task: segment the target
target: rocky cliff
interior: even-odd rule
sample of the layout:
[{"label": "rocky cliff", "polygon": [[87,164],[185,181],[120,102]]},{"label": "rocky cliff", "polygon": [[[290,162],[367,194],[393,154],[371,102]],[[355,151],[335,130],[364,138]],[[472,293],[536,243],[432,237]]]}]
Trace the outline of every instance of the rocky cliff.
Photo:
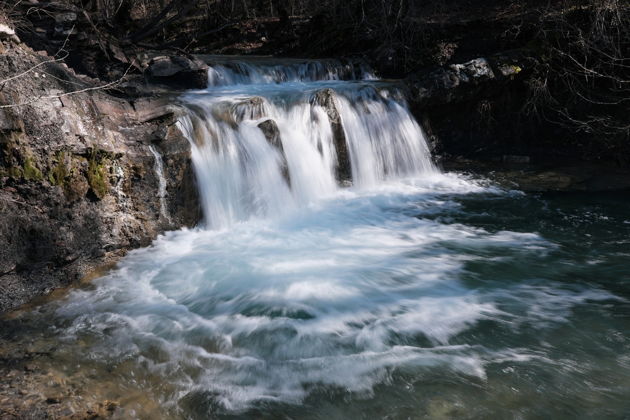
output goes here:
[{"label": "rocky cliff", "polygon": [[[165,230],[195,225],[200,217],[188,143],[175,126],[176,110],[170,105],[175,102],[164,95],[143,95],[132,97],[101,81],[76,74],[56,57],[34,51],[17,39],[3,39],[1,45],[0,70],[0,207],[0,313],[77,280],[99,266],[114,261],[129,249],[150,244],[151,240]],[[165,191],[160,192],[159,167],[167,184]]]}]

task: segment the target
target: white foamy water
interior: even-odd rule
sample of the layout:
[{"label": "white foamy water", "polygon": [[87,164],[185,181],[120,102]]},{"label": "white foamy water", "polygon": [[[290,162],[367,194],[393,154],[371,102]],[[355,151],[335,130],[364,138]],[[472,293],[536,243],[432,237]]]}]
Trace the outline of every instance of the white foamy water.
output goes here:
[{"label": "white foamy water", "polygon": [[[395,87],[370,82],[294,83],[307,77],[328,79],[339,73],[288,67],[280,77],[272,68],[244,67],[238,74],[250,83],[244,88],[232,86],[191,93],[182,99],[186,112],[178,124],[189,139],[205,217],[201,228],[167,233],[148,248],[132,252],[113,273],[97,281],[95,289],[74,291],[56,313],[67,322],[61,333],[72,344],[96,336],[98,344],[90,352],[90,360],[108,364],[132,363],[132,382],[143,384],[138,371],[150,372],[174,387],[170,392],[152,384],[151,389],[160,403],[180,414],[179,401],[192,395],[231,411],[244,410],[261,401],[298,403],[322,388],[369,395],[378,385],[390,382],[393,374],[407,374],[418,380],[436,369],[484,382],[488,364],[534,360],[553,363],[540,352],[502,346],[493,349],[471,339],[463,343],[457,339],[486,320],[514,327],[563,322],[571,308],[585,301],[609,299],[610,294],[534,285],[506,284],[504,288],[472,287],[461,278],[465,266],[489,255],[544,256],[555,248],[536,233],[485,230],[449,221],[449,212],[458,207],[455,196],[512,194],[451,174],[441,174],[432,164],[422,131]],[[243,81],[224,72],[220,84],[236,84]]]},{"label": "white foamy water", "polygon": [[[228,408],[239,409],[262,399],[298,402],[308,393],[308,387],[319,383],[363,393],[386,378],[391,368],[412,369],[416,366],[440,366],[483,378],[483,357],[457,345],[449,346],[449,339],[481,319],[499,316],[501,311],[459,283],[456,277],[464,262],[438,245],[442,242],[459,240],[467,236],[481,244],[506,243],[504,236],[423,220],[413,216],[431,203],[437,191],[473,191],[481,188],[436,175],[415,183],[387,185],[373,191],[348,191],[283,217],[238,224],[227,230],[187,230],[171,233],[157,240],[152,247],[132,253],[115,273],[100,281],[96,291],[76,292],[59,314],[75,320],[68,333],[105,334],[110,338],[101,350],[108,359],[139,357],[150,362],[150,367],[181,387],[182,393],[197,390],[211,391]],[[514,233],[513,244],[541,241]],[[406,340],[426,339],[425,346],[404,345]]]},{"label": "white foamy water", "polygon": [[164,173],[163,162],[162,157],[155,147],[154,145],[150,145],[149,149],[153,156],[155,161],[154,168],[158,182],[158,194],[160,205],[160,215],[164,218],[170,223],[171,219],[168,213],[166,202],[167,188],[167,182],[165,178]]},{"label": "white foamy water", "polygon": [[[344,183],[351,183],[360,188],[376,185],[382,181],[437,172],[432,163],[422,130],[410,113],[396,88],[366,84],[342,84],[324,85],[317,83],[303,84],[288,83],[280,86],[265,87],[255,90],[250,87],[197,92],[183,98],[188,113],[179,119],[180,128],[189,138],[207,226],[211,228],[224,228],[253,217],[264,218],[293,210],[336,194]],[[340,179],[341,172],[346,172],[352,179]]]},{"label": "white foamy water", "polygon": [[273,84],[292,82],[308,82],[326,80],[372,80],[377,79],[373,71],[365,64],[358,62],[342,62],[338,60],[286,60],[282,63],[275,62],[261,57],[257,61],[233,59],[219,59],[218,62],[211,63],[208,73],[209,86],[251,85],[256,84]]},{"label": "white foamy water", "polygon": [[422,218],[450,205],[452,194],[488,194],[488,189],[453,176],[434,174],[411,181],[386,183],[372,189],[349,189],[297,211],[273,218],[255,219],[220,230],[196,229],[167,233],[150,247],[132,252],[112,274],[98,281],[96,290],[75,292],[56,314],[72,322],[63,332],[70,343],[86,335],[103,338],[91,352],[91,358],[114,364],[127,360],[174,386],[175,393],[159,396],[163,404],[177,410],[176,402],[185,395],[201,395],[201,399],[211,399],[227,410],[242,410],[262,401],[299,403],[321,385],[360,394],[370,394],[376,385],[389,382],[392,374],[429,375],[436,369],[485,381],[487,364],[537,360],[552,364],[544,355],[522,348],[491,350],[482,344],[461,344],[453,340],[485,319],[518,328],[519,324],[544,325],[563,321],[569,309],[588,300],[607,300],[612,295],[602,292],[561,290],[552,284],[543,287],[522,285],[481,291],[469,287],[460,279],[464,264],[484,257],[474,255],[475,251],[500,250],[545,256],[554,247],[535,233],[495,232]]}]

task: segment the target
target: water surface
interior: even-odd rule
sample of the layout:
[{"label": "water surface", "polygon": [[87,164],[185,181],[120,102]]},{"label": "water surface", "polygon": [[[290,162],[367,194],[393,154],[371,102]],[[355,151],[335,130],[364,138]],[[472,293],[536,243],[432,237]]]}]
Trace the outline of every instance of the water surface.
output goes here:
[{"label": "water surface", "polygon": [[630,269],[630,222],[628,193],[526,195],[448,173],[384,184],[374,189],[341,191],[337,196],[273,220],[251,220],[224,230],[187,230],[165,234],[150,248],[134,251],[114,272],[59,302],[52,302],[3,325],[3,338],[15,342],[56,343],[52,355],[41,362],[68,378],[83,384],[83,392],[122,402],[117,414],[122,418],[402,418],[627,418],[630,408]]},{"label": "water surface", "polygon": [[[441,174],[433,164],[421,129],[396,86],[372,80],[373,74],[359,67],[334,61],[318,63],[221,63],[209,72],[212,88],[186,94],[179,126],[189,139],[205,218],[199,228],[166,233],[149,247],[131,252],[112,273],[60,299],[1,322],[2,349],[28,349],[48,376],[41,386],[64,384],[70,403],[111,400],[120,403],[114,417],[152,419],[260,418],[265,419],[580,419],[627,419],[630,412],[630,197],[627,193],[530,195],[498,188],[490,182],[454,173]],[[162,217],[168,218],[166,181],[159,176]],[[152,149],[157,174],[163,174],[163,163],[157,149]]]}]

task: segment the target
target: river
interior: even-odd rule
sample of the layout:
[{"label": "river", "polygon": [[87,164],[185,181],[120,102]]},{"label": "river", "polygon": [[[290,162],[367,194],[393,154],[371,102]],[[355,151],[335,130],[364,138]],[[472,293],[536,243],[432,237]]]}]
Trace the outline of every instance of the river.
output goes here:
[{"label": "river", "polygon": [[133,251],[109,274],[60,298],[2,321],[2,342],[44,350],[37,362],[85,398],[118,401],[114,418],[417,419],[476,418],[528,419],[627,418],[630,410],[630,196],[626,193],[562,193],[528,194],[502,188],[478,176],[441,172],[432,162],[422,130],[405,105],[404,94],[394,83],[376,80],[368,69],[332,61],[285,66],[227,61],[210,69],[211,88],[185,94],[179,126],[189,138],[205,218],[198,228],[164,233],[150,247]]}]

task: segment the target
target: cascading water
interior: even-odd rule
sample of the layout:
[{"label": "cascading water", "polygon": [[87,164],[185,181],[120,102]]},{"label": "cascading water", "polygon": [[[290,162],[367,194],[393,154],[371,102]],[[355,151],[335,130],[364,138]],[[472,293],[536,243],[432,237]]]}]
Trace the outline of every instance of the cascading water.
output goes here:
[{"label": "cascading water", "polygon": [[153,145],[149,145],[149,149],[154,157],[155,161],[154,168],[158,182],[158,194],[160,205],[160,215],[170,223],[171,219],[168,213],[166,202],[167,188],[167,182],[164,175],[163,163],[161,155]]},{"label": "cascading water", "polygon": [[[218,71],[225,76],[220,80],[234,80],[243,85],[192,93],[183,99],[189,113],[180,119],[179,125],[190,141],[207,224],[211,228],[225,227],[253,216],[265,218],[329,197],[337,191],[339,182],[351,182],[358,188],[373,186],[384,180],[435,172],[421,128],[410,114],[402,97],[395,87],[382,84],[359,82],[338,82],[339,75],[354,76],[354,70],[344,72],[345,67],[308,63],[299,66],[259,68],[239,63],[240,77],[227,77],[234,72],[223,67],[210,68],[211,83]],[[318,77],[337,82],[328,84],[317,81]],[[344,172],[351,174],[351,179],[339,179]],[[277,84],[284,80],[302,82]]]},{"label": "cascading water", "polygon": [[338,60],[289,60],[285,59],[279,62],[275,60],[260,58],[255,63],[225,58],[216,56],[209,58],[215,63],[209,68],[208,75],[209,86],[243,85],[296,82],[308,82],[324,80],[342,80],[353,79],[372,80],[377,79],[373,71],[362,62],[350,62],[343,63]]},{"label": "cascading water", "polygon": [[[117,401],[116,418],[259,418],[342,419],[365,418],[602,418],[629,413],[630,360],[627,333],[630,294],[619,282],[627,279],[629,223],[624,206],[589,195],[572,202],[561,196],[533,197],[454,174],[441,174],[431,163],[421,129],[410,114],[396,86],[381,81],[359,80],[366,71],[337,62],[312,63],[223,60],[210,69],[211,88],[188,93],[182,100],[185,112],[178,124],[189,139],[206,221],[201,228],[166,233],[150,247],[132,252],[110,274],[60,300],[23,315],[9,333],[15,345],[39,355],[38,362],[83,401]],[[156,150],[156,172],[163,172]]]}]

